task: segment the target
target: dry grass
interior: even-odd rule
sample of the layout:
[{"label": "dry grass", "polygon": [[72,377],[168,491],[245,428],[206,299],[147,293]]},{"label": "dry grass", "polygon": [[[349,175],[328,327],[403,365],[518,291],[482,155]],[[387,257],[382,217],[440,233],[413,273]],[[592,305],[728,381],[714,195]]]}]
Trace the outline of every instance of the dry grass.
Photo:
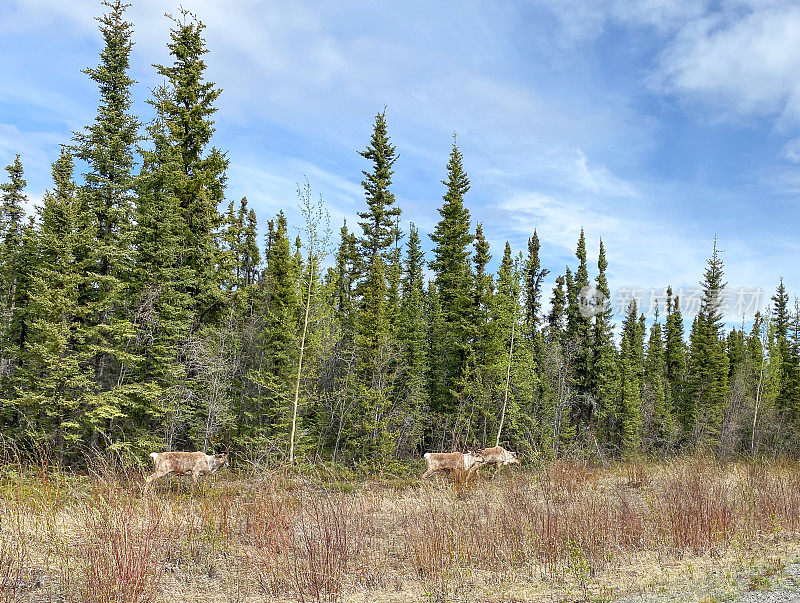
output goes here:
[{"label": "dry grass", "polygon": [[604,469],[577,462],[564,461],[476,480],[468,489],[443,479],[421,484],[415,479],[346,481],[325,471],[314,477],[276,472],[265,479],[223,473],[197,487],[177,477],[162,481],[148,494],[141,490],[141,473],[100,465],[88,475],[24,470],[19,466],[5,466],[0,478],[0,601],[302,601],[379,600],[485,601],[610,600],[619,595],[656,590],[679,578],[692,581],[699,568],[733,584],[728,577],[743,574],[742,589],[761,587],[787,561],[787,547],[800,543],[800,464],[788,461],[721,464],[707,458],[688,458],[658,463],[636,461]]}]

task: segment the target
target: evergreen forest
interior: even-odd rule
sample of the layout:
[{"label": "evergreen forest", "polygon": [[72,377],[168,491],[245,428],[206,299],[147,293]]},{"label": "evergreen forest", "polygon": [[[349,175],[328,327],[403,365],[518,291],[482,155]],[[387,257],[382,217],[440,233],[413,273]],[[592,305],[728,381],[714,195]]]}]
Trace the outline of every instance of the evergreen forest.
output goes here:
[{"label": "evergreen forest", "polygon": [[[386,468],[424,453],[502,445],[528,458],[576,454],[605,459],[671,455],[703,449],[726,455],[771,455],[800,452],[800,309],[777,274],[772,304],[757,314],[751,328],[727,328],[721,302],[726,283],[723,255],[711,237],[698,314],[683,317],[680,298],[669,290],[664,307],[652,322],[632,300],[620,328],[612,314],[605,248],[601,239],[598,257],[587,257],[587,240],[581,231],[571,267],[542,266],[538,233],[533,229],[525,249],[491,249],[483,226],[470,217],[470,181],[456,137],[443,163],[437,224],[426,234],[404,218],[392,186],[399,152],[392,142],[387,108],[374,115],[372,133],[361,149],[363,201],[355,223],[333,224],[306,180],[286,203],[300,205],[301,224],[289,224],[284,213],[258,218],[246,199],[226,198],[227,152],[214,146],[214,116],[225,95],[206,77],[204,24],[186,10],[172,20],[168,64],[153,66],[164,83],[150,92],[151,118],[146,123],[132,113],[132,95],[140,93],[129,73],[134,31],[121,0],[109,0],[98,20],[104,43],[97,65],[83,71],[98,89],[94,121],[69,135],[52,167],[52,185],[33,211],[26,195],[24,158],[18,155],[6,168],[0,191],[0,429],[2,443],[32,457],[45,448],[64,464],[82,463],[87,451],[114,452],[144,461],[151,450],[227,451],[272,462],[319,461]],[[547,275],[555,276],[555,288],[543,291]]]}]

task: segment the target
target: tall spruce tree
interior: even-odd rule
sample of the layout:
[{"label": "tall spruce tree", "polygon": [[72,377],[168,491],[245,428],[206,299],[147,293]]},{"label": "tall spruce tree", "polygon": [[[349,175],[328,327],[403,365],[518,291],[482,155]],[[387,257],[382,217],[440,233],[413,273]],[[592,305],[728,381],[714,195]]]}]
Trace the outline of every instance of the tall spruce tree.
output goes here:
[{"label": "tall spruce tree", "polygon": [[476,227],[473,245],[474,253],[472,259],[474,267],[474,277],[471,287],[472,305],[469,316],[469,350],[467,359],[458,381],[458,397],[462,414],[470,415],[457,417],[465,426],[465,443],[472,445],[494,443],[493,437],[490,431],[496,423],[495,414],[497,408],[492,398],[497,381],[497,375],[492,371],[498,367],[498,354],[502,354],[503,334],[497,332],[493,317],[495,310],[495,290],[494,279],[487,269],[491,256],[489,243],[484,234],[483,225],[479,223]]},{"label": "tall spruce tree", "polygon": [[351,340],[354,335],[355,327],[355,320],[357,308],[355,304],[355,285],[358,277],[360,260],[357,241],[355,234],[348,231],[346,219],[340,230],[340,243],[335,255],[333,273],[335,297],[334,302],[337,320],[340,324],[343,342]]},{"label": "tall spruce tree", "polygon": [[678,296],[673,297],[672,287],[667,287],[665,331],[665,356],[667,387],[667,394],[677,422],[682,426],[685,434],[690,429],[691,417],[686,401],[685,391],[686,345],[684,341],[684,329],[680,306],[680,300]]},{"label": "tall spruce tree", "polygon": [[793,395],[800,368],[793,362],[792,355],[793,347],[790,334],[792,319],[789,307],[789,297],[781,277],[775,294],[771,299],[773,303],[772,316],[775,328],[775,334],[777,349],[780,356],[780,371],[778,396],[776,402],[778,409],[784,419],[792,421],[796,418],[793,409],[795,402]]},{"label": "tall spruce tree", "polygon": [[435,281],[443,314],[442,331],[435,335],[439,341],[440,353],[432,359],[434,363],[433,371],[440,375],[439,379],[444,385],[444,397],[432,399],[435,409],[443,411],[453,411],[454,398],[448,393],[455,388],[456,381],[464,370],[469,351],[471,305],[470,293],[473,279],[470,268],[470,253],[469,246],[473,240],[468,209],[464,205],[464,195],[469,191],[470,182],[463,168],[463,158],[454,138],[449,161],[447,165],[447,178],[443,182],[447,188],[442,207],[438,210],[441,218],[430,237],[436,245],[433,251],[434,258],[430,265],[435,274]]},{"label": "tall spruce tree", "polygon": [[638,310],[636,301],[632,299],[622,329],[623,333],[620,354],[620,366],[619,370],[621,382],[620,397],[619,435],[620,439],[619,443],[623,454],[627,456],[637,453],[640,449],[642,430],[642,412],[641,379],[643,359],[643,323],[637,318]]},{"label": "tall spruce tree", "polygon": [[550,303],[550,310],[548,314],[548,341],[552,342],[563,338],[565,327],[565,317],[567,298],[565,291],[566,281],[566,274],[556,277]]},{"label": "tall spruce tree", "polygon": [[616,352],[613,340],[613,326],[612,321],[613,311],[610,301],[610,292],[606,275],[608,265],[605,254],[605,248],[601,238],[599,247],[598,264],[598,274],[596,278],[596,291],[592,305],[594,320],[592,327],[591,351],[592,355],[590,379],[590,391],[595,401],[596,416],[593,421],[597,426],[602,440],[610,439],[613,423],[620,412],[617,406],[617,391],[619,387]]},{"label": "tall spruce tree", "polygon": [[360,301],[360,317],[358,329],[360,343],[366,358],[373,358],[377,349],[386,343],[389,327],[387,312],[388,285],[386,275],[386,265],[391,253],[390,249],[397,239],[397,219],[402,211],[395,204],[395,196],[390,190],[394,164],[397,158],[395,147],[389,142],[385,111],[376,115],[370,143],[360,155],[371,162],[371,170],[362,172],[366,178],[362,182],[368,209],[358,213],[363,234],[359,241],[362,257],[363,277],[358,286]]},{"label": "tall spruce tree", "polygon": [[361,256],[362,278],[358,284],[359,308],[356,324],[356,343],[360,356],[362,378],[359,394],[362,420],[358,429],[363,453],[374,461],[386,460],[394,455],[393,424],[399,417],[391,411],[392,393],[389,386],[393,380],[390,376],[394,366],[394,341],[390,339],[392,321],[389,304],[391,265],[395,256],[392,248],[399,236],[397,222],[401,212],[390,189],[396,155],[395,147],[389,141],[385,110],[376,115],[370,143],[360,155],[371,162],[371,169],[363,171],[365,178],[362,182],[368,209],[359,213],[362,236],[359,241]]},{"label": "tall spruce tree", "polygon": [[286,217],[282,211],[277,216],[276,225],[267,254],[264,277],[265,313],[263,328],[260,334],[261,345],[265,351],[264,360],[260,370],[251,375],[262,387],[260,399],[255,411],[261,434],[278,441],[280,449],[287,450],[291,416],[290,400],[295,374],[298,344],[298,323],[301,294],[298,288],[299,274],[292,250]]},{"label": "tall spruce tree", "polygon": [[471,347],[475,354],[476,361],[479,365],[484,366],[490,354],[491,343],[490,320],[490,309],[492,304],[491,300],[494,288],[492,276],[487,271],[487,266],[491,258],[489,243],[484,234],[482,222],[476,225],[475,237],[473,245],[474,249],[473,261],[475,269],[474,276],[474,284],[472,288],[473,303],[472,312],[472,336]]},{"label": "tall spruce tree", "polygon": [[579,262],[570,291],[568,290],[567,325],[567,337],[572,349],[574,373],[574,382],[580,401],[580,420],[584,423],[589,422],[591,405],[587,398],[590,394],[591,350],[591,331],[589,313],[591,300],[587,298],[589,291],[589,285],[586,248],[584,232],[582,228],[576,250],[576,257]]},{"label": "tall spruce tree", "polygon": [[703,293],[699,312],[694,322],[690,337],[691,347],[688,368],[690,392],[696,443],[702,445],[713,445],[718,443],[727,396],[728,359],[726,353],[721,309],[722,303],[722,295],[725,285],[723,281],[723,264],[715,239],[712,254],[702,282]]},{"label": "tall spruce tree", "polygon": [[84,343],[79,353],[93,370],[93,383],[84,399],[85,409],[81,416],[85,428],[91,435],[91,445],[99,445],[101,434],[107,442],[119,441],[120,431],[114,428],[114,422],[128,416],[131,407],[137,407],[143,392],[130,378],[130,371],[140,361],[128,346],[136,334],[129,308],[131,285],[134,145],[138,139],[138,119],[130,113],[132,80],[128,74],[132,47],[132,25],[124,19],[125,4],[118,0],[103,3],[109,11],[98,19],[105,44],[97,67],[83,70],[99,88],[100,100],[93,123],[73,135],[73,154],[87,166],[78,194],[88,228],[84,232],[93,238],[80,244],[81,256],[77,260],[84,274],[79,303],[85,310],[78,340]]},{"label": "tall spruce tree", "polygon": [[154,65],[158,74],[165,78],[165,84],[155,90],[154,98],[147,102],[155,107],[158,118],[165,128],[164,153],[170,152],[174,172],[167,183],[178,202],[182,223],[179,232],[182,238],[180,263],[187,268],[186,290],[193,302],[194,329],[213,322],[220,314],[224,299],[220,283],[228,278],[219,271],[228,264],[221,259],[218,231],[224,221],[217,208],[223,200],[228,162],[226,155],[215,147],[208,148],[215,131],[212,118],[217,109],[214,103],[222,92],[214,83],[205,80],[206,65],[202,57],[208,52],[203,36],[204,24],[186,9],[180,9],[180,17],[170,17],[173,22],[168,47],[173,61],[171,65]]},{"label": "tall spruce tree", "polygon": [[423,273],[425,262],[418,230],[412,222],[409,229],[405,261],[403,267],[402,294],[398,335],[400,339],[402,354],[400,377],[401,389],[406,417],[404,422],[410,426],[406,437],[409,441],[417,443],[421,435],[419,427],[423,424],[421,414],[426,410],[428,395],[426,384],[426,374],[428,370],[428,354],[426,336],[424,278]]},{"label": "tall spruce tree", "polygon": [[[787,372],[787,381],[786,385],[788,402],[785,406],[785,412],[789,419],[789,426],[795,434],[800,426],[800,301],[795,296],[794,309],[791,317],[790,328],[790,344],[789,363],[792,369]],[[796,449],[800,444],[800,439],[795,436],[791,445]]]},{"label": "tall spruce tree", "polygon": [[661,325],[658,319],[658,313],[656,308],[656,317],[651,329],[644,366],[644,386],[646,413],[649,419],[647,427],[647,433],[653,449],[664,449],[671,443],[674,435],[674,427],[672,411],[669,397],[664,344]]},{"label": "tall spruce tree", "polygon": [[[0,314],[0,377],[6,382],[20,360],[25,342],[27,327],[24,317],[27,310],[27,301],[29,291],[27,286],[30,276],[25,264],[30,262],[31,258],[26,258],[24,241],[25,235],[24,212],[23,205],[26,201],[24,171],[19,155],[16,155],[14,162],[5,168],[9,176],[9,181],[0,185],[2,193],[2,206],[0,206]],[[8,383],[2,388],[7,389]]]},{"label": "tall spruce tree", "polygon": [[543,279],[549,274],[549,270],[541,267],[540,252],[540,242],[536,229],[528,242],[528,255],[526,260],[524,277],[525,281],[525,320],[528,337],[532,338],[539,328],[541,320],[541,289]]},{"label": "tall spruce tree", "polygon": [[[493,427],[496,426],[497,438],[490,444],[499,445],[501,439],[508,439],[508,434],[502,430],[514,432],[521,419],[521,410],[515,392],[516,384],[512,377],[518,375],[514,369],[515,349],[516,356],[520,356],[519,335],[519,322],[523,317],[519,307],[520,282],[519,257],[515,260],[512,256],[510,244],[506,242],[497,277],[497,291],[493,298],[492,317],[492,329],[497,335],[499,345],[494,358],[494,366],[488,367],[492,374],[494,390],[497,401],[494,411]],[[530,375],[532,366],[527,366],[525,372]],[[530,365],[530,357],[526,363]],[[508,430],[507,421],[511,426]]]},{"label": "tall spruce tree", "polygon": [[[136,224],[134,235],[135,261],[133,275],[137,337],[134,344],[142,359],[138,379],[148,385],[148,396],[129,429],[140,431],[141,446],[152,449],[160,448],[165,443],[170,447],[187,445],[185,429],[187,423],[179,418],[185,415],[194,396],[185,384],[186,366],[181,362],[182,346],[192,330],[193,302],[190,296],[192,273],[183,262],[185,227],[177,189],[182,177],[180,153],[170,142],[170,135],[165,123],[165,116],[161,113],[147,128],[153,148],[141,149],[142,167],[136,182],[137,193]],[[154,440],[150,434],[156,434],[161,441]]]}]

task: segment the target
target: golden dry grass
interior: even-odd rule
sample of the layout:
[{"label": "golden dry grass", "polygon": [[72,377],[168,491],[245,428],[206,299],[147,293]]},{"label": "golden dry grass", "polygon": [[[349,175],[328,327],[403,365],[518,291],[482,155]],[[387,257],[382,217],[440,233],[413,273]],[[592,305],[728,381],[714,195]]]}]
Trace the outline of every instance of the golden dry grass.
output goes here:
[{"label": "golden dry grass", "polygon": [[0,601],[412,601],[599,601],[648,592],[688,600],[732,595],[746,588],[763,588],[800,549],[800,465],[793,462],[718,463],[705,457],[619,464],[607,469],[565,461],[483,477],[468,488],[455,488],[445,479],[422,483],[412,478],[344,481],[321,469],[315,476],[283,472],[247,477],[224,472],[196,487],[178,477],[161,481],[149,494],[142,490],[141,474],[107,469],[87,475],[23,471],[20,467],[5,467],[0,477]]}]

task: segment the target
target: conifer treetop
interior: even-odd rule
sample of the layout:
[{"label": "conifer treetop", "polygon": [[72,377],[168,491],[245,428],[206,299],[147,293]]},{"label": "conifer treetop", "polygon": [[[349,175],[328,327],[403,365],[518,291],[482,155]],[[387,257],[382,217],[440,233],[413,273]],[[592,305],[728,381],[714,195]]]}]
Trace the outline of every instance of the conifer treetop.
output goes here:
[{"label": "conifer treetop", "polygon": [[401,209],[394,206],[395,196],[389,189],[394,172],[392,168],[397,159],[396,150],[391,143],[387,132],[386,111],[384,106],[384,110],[376,115],[370,142],[366,149],[358,154],[372,162],[372,169],[361,171],[365,178],[362,182],[369,211],[357,213],[363,221],[359,222],[364,234],[361,244],[369,257],[374,257],[393,244],[397,238],[396,218],[401,214]]}]

